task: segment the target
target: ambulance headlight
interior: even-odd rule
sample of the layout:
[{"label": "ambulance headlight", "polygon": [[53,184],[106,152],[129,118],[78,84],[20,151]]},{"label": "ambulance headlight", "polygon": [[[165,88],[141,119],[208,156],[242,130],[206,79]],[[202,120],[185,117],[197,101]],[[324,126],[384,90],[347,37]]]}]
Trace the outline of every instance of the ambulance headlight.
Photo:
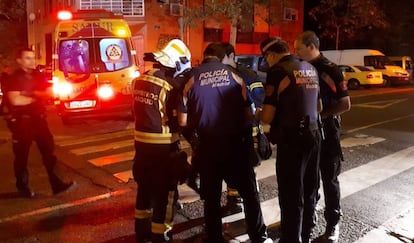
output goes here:
[{"label": "ambulance headlight", "polygon": [[53,91],[55,95],[60,96],[67,96],[73,92],[73,88],[72,84],[71,84],[67,82],[63,82],[59,83],[60,82],[55,82],[55,80],[54,79],[53,86]]},{"label": "ambulance headlight", "polygon": [[114,93],[113,88],[109,85],[102,85],[97,91],[98,96],[103,99],[108,99],[112,97],[113,97]]}]

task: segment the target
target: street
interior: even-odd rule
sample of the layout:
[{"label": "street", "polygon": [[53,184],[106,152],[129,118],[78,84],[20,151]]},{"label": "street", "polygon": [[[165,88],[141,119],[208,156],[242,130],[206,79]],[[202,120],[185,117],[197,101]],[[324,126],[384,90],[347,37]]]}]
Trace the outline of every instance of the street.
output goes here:
[{"label": "street", "polygon": [[[32,199],[19,198],[15,191],[12,160],[11,139],[4,120],[0,121],[0,152],[1,162],[0,178],[0,242],[134,242],[134,214],[136,185],[132,178],[131,167],[134,154],[133,139],[133,122],[125,118],[114,117],[109,119],[79,120],[67,126],[63,125],[53,108],[49,107],[49,124],[56,141],[56,152],[59,160],[58,171],[66,180],[75,180],[78,185],[70,191],[53,196],[35,144],[32,148],[29,161],[30,185],[37,195]],[[380,231],[383,242],[414,242],[414,229],[402,231],[398,228],[392,228],[401,222],[396,220],[412,214],[414,207],[414,111],[414,86],[399,87],[355,90],[350,92],[352,105],[351,111],[342,115],[342,145],[345,159],[340,177],[343,217],[341,228],[340,242],[349,243],[358,241],[362,243],[379,242],[370,237]],[[256,171],[259,183],[261,204],[266,223],[269,227],[269,233],[273,240],[278,240],[278,224],[280,217],[275,169],[275,150],[271,159],[262,162]],[[179,187],[183,208],[177,211],[176,226],[188,220],[202,216],[202,204],[197,194],[184,184]],[[223,218],[226,238],[241,242],[247,242],[243,220],[244,214],[240,213]],[[199,226],[174,235],[175,242],[199,242],[204,227]],[[323,197],[318,204],[318,223],[314,231],[314,239],[324,232],[325,222],[323,216]],[[189,145],[184,140],[183,148],[189,151]]]}]

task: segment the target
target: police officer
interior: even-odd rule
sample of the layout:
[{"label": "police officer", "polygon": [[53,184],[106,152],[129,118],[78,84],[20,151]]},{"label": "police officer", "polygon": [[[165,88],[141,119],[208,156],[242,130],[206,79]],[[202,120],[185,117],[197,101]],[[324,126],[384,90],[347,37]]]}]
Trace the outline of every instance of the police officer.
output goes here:
[{"label": "police officer", "polygon": [[271,125],[270,134],[271,142],[277,144],[276,172],[279,191],[279,201],[281,213],[281,243],[308,243],[314,224],[314,217],[318,184],[318,159],[320,140],[320,135],[317,124],[318,112],[321,108],[321,102],[318,98],[319,85],[316,69],[310,64],[290,55],[287,43],[281,38],[273,37],[262,42],[260,46],[263,55],[269,66],[265,88],[266,95],[261,116],[262,121]]},{"label": "police officer", "polygon": [[184,87],[183,98],[185,106],[180,113],[180,124],[197,128],[199,139],[198,155],[200,170],[200,185],[201,194],[204,199],[204,211],[207,235],[207,242],[216,243],[226,242],[222,235],[222,227],[220,203],[222,184],[223,180],[231,181],[242,197],[245,209],[246,222],[248,227],[247,231],[252,243],[273,242],[267,238],[266,227],[264,223],[257,191],[254,170],[245,158],[246,156],[241,149],[243,132],[246,116],[250,105],[247,101],[246,88],[241,78],[237,75],[226,65],[222,63],[220,59],[226,53],[221,43],[212,43],[207,46],[204,52],[204,59],[202,64],[193,70],[193,75]]},{"label": "police officer", "polygon": [[7,86],[7,100],[8,111],[7,122],[12,134],[14,158],[14,169],[16,180],[16,185],[20,195],[29,198],[34,197],[34,193],[29,186],[29,176],[27,167],[29,152],[32,141],[36,142],[42,156],[43,163],[46,169],[52,189],[54,195],[67,190],[74,185],[74,182],[65,183],[55,174],[55,167],[57,159],[54,153],[54,141],[46,120],[45,108],[42,102],[43,97],[48,97],[43,77],[39,73],[35,71],[35,53],[30,49],[23,49],[18,52],[17,61],[20,67],[10,76]]},{"label": "police officer", "polygon": [[320,92],[323,104],[323,109],[321,113],[322,121],[326,139],[322,141],[320,161],[320,169],[325,199],[325,218],[327,223],[326,230],[324,235],[328,242],[337,242],[339,237],[339,221],[341,216],[340,199],[340,187],[338,179],[340,172],[343,159],[339,136],[340,120],[339,115],[349,110],[351,106],[351,104],[347,89],[347,85],[341,71],[337,66],[322,55],[319,50],[320,43],[318,38],[314,32],[310,31],[306,31],[297,37],[294,44],[297,55],[302,59],[310,62],[317,69],[320,83]]},{"label": "police officer", "polygon": [[[225,49],[225,55],[222,60],[222,63],[229,65],[229,68],[243,79],[247,89],[247,95],[249,99],[252,103],[251,110],[252,114],[254,114],[262,108],[263,102],[265,96],[263,83],[259,79],[258,75],[254,71],[236,63],[235,60],[235,51],[234,46],[229,43],[222,43]],[[227,214],[240,212],[242,209],[240,205],[241,203],[241,199],[239,193],[232,186],[232,185],[227,184],[227,202],[223,210]],[[252,129],[254,126],[257,130],[256,121],[252,119],[248,121],[249,123],[246,128],[246,133],[245,140],[247,148],[250,152],[248,157],[251,163],[256,166],[260,164],[260,159],[257,155],[256,151],[254,150],[253,139],[252,135],[254,135]]]},{"label": "police officer", "polygon": [[186,162],[186,156],[179,152],[179,139],[177,113],[177,103],[182,95],[179,91],[183,84],[177,83],[175,77],[191,67],[191,55],[189,49],[181,40],[173,39],[161,50],[153,53],[153,60],[157,62],[159,67],[149,71],[134,81],[133,88],[135,123],[135,147],[136,153],[134,158],[133,171],[134,178],[138,184],[136,201],[135,222],[136,241],[140,243],[149,240],[153,243],[166,242],[172,242],[172,225],[175,212],[175,206],[178,197],[177,190],[177,183],[182,180],[180,173],[187,168],[182,167]]}]

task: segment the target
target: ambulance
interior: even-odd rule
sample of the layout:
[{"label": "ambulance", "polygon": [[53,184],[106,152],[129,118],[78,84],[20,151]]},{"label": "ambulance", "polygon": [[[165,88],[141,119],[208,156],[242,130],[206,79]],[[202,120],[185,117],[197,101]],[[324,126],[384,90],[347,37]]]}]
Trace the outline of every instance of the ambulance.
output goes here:
[{"label": "ambulance", "polygon": [[67,11],[59,11],[58,16],[59,21],[55,29],[52,67],[53,81],[53,88],[55,96],[55,103],[58,113],[65,125],[73,118],[107,115],[113,115],[122,113],[131,112],[132,101],[131,86],[132,81],[139,76],[137,54],[133,46],[130,29],[123,17],[104,10],[81,10],[74,13]]}]

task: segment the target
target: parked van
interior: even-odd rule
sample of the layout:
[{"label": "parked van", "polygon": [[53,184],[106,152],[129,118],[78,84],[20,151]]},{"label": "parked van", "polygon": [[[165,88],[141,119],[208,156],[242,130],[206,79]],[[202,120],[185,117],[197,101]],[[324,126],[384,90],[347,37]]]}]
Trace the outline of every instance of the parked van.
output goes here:
[{"label": "parked van", "polygon": [[236,55],[235,59],[237,63],[246,67],[247,68],[251,69],[257,73],[261,82],[265,83],[266,81],[266,74],[267,64],[262,55],[256,54],[239,54],[241,55]]},{"label": "parked van", "polygon": [[409,83],[409,74],[406,70],[401,67],[396,65],[386,56],[381,52],[377,50],[369,49],[347,49],[345,50],[331,50],[321,51],[323,55],[333,62],[339,65],[354,65],[365,66],[369,67],[373,70],[382,72],[384,81],[384,86],[388,86],[398,84],[405,84]]},{"label": "parked van", "polygon": [[390,60],[394,62],[396,65],[401,67],[406,70],[409,74],[410,79],[412,80],[413,78],[413,65],[412,58],[409,56],[389,56]]}]

